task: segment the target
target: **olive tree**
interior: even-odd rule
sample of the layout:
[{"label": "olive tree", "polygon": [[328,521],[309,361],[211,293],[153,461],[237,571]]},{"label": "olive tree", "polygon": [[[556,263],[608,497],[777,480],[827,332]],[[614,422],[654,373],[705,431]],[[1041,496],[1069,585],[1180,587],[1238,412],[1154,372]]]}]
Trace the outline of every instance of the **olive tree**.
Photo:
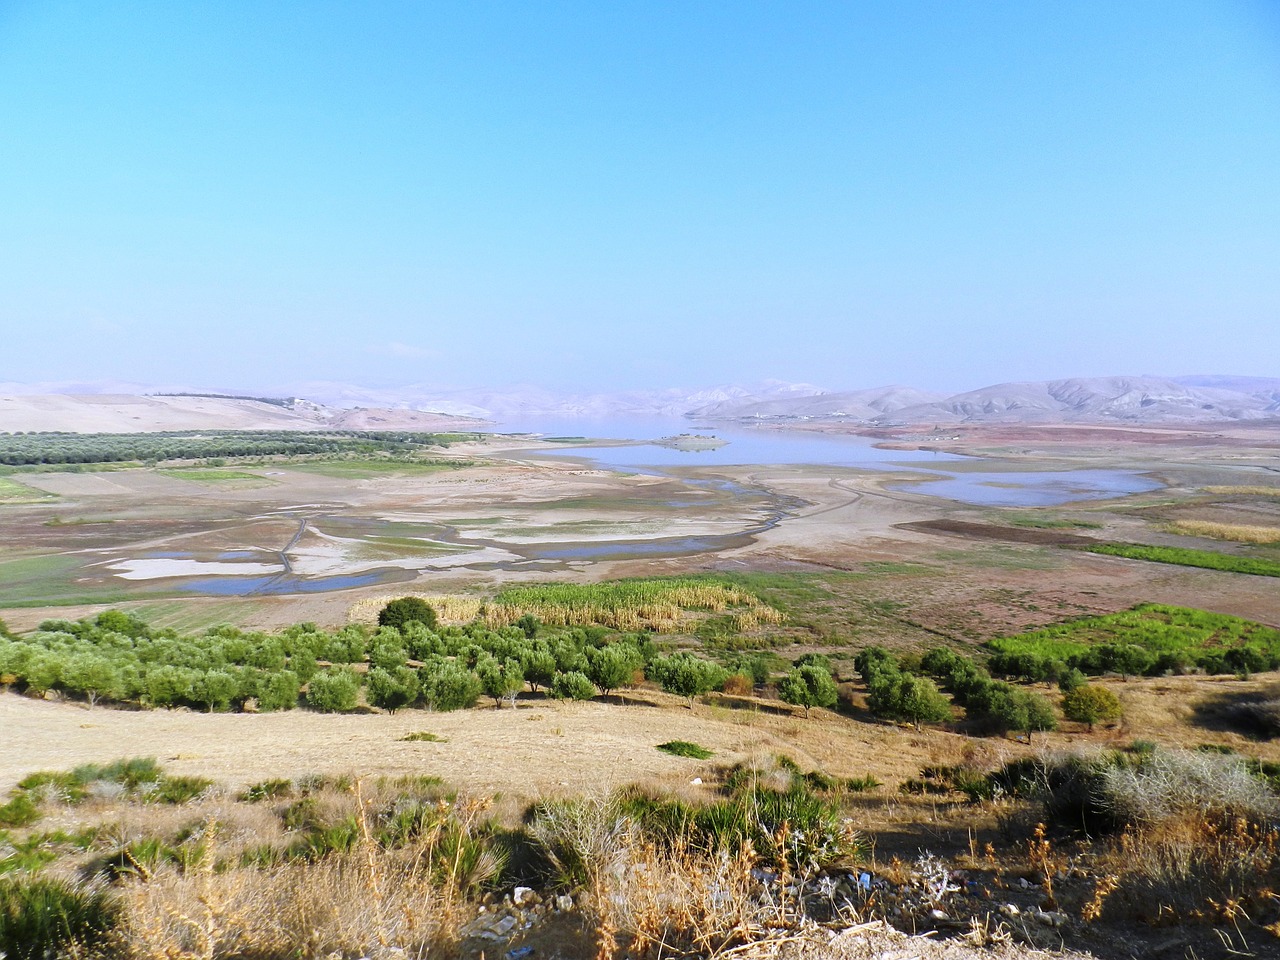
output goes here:
[{"label": "olive tree", "polygon": [[658,682],[664,691],[687,699],[689,708],[693,708],[694,699],[722,685],[727,677],[727,671],[719,665],[687,653],[679,653],[669,657],[657,658],[650,666],[649,675]]},{"label": "olive tree", "polygon": [[789,704],[803,707],[807,719],[813,706],[829,708],[838,702],[838,689],[834,679],[829,671],[819,666],[807,665],[793,670],[780,682],[778,689],[779,695],[783,701]]}]

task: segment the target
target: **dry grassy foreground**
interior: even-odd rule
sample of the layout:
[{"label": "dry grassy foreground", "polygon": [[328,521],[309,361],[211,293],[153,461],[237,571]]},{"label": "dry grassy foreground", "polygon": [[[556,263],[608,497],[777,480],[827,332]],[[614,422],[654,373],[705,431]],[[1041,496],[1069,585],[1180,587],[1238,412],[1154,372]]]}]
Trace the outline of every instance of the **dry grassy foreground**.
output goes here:
[{"label": "dry grassy foreground", "polygon": [[[678,698],[647,690],[623,698],[577,704],[540,699],[522,701],[517,709],[478,708],[451,713],[405,710],[395,714],[329,715],[300,710],[269,714],[206,714],[182,710],[131,711],[36,700],[14,694],[0,695],[0,730],[4,731],[5,761],[0,771],[0,790],[7,790],[26,774],[37,770],[64,769],[123,756],[154,756],[174,773],[207,776],[234,787],[270,778],[312,774],[433,775],[478,794],[497,793],[524,799],[559,793],[605,792],[634,782],[685,783],[705,768],[699,761],[669,756],[653,748],[672,739],[694,740],[717,753],[713,763],[728,764],[778,752],[793,756],[801,765],[843,776],[872,775],[890,784],[961,749],[965,738],[938,732],[919,737],[892,727],[861,723],[820,710],[810,720],[758,710],[699,705],[691,712]],[[414,731],[430,731],[448,742],[402,742],[400,738]]]}]

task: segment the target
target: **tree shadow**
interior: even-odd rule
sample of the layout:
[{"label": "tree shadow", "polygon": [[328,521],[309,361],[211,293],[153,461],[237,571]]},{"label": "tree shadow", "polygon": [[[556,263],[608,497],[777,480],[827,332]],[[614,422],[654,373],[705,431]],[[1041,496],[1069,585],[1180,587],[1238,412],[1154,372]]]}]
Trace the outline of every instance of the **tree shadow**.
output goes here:
[{"label": "tree shadow", "polygon": [[1209,731],[1234,733],[1260,741],[1272,740],[1280,735],[1280,684],[1273,684],[1264,689],[1251,691],[1222,691],[1205,696],[1191,706],[1195,724]]}]

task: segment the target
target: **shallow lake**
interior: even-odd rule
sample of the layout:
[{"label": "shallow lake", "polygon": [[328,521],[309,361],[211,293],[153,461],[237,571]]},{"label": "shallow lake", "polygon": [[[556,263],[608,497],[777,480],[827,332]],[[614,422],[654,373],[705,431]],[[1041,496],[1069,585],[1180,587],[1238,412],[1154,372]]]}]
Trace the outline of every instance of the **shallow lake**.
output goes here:
[{"label": "shallow lake", "polygon": [[[1107,499],[1159,489],[1161,483],[1135,471],[1088,469],[1064,471],[1001,470],[999,461],[991,461],[991,471],[947,471],[946,463],[960,461],[972,465],[975,459],[941,452],[878,448],[870,438],[733,426],[699,424],[695,421],[638,419],[582,420],[501,424],[499,430],[537,433],[543,436],[633,440],[638,442],[622,446],[592,446],[588,440],[565,444],[565,454],[587,458],[605,468],[665,474],[664,468],[687,466],[807,464],[894,470],[920,470],[930,482],[892,485],[891,489],[928,495],[983,506],[1056,506],[1074,502]],[[717,449],[687,451],[642,441],[674,436],[684,433],[712,436],[729,442]]]}]

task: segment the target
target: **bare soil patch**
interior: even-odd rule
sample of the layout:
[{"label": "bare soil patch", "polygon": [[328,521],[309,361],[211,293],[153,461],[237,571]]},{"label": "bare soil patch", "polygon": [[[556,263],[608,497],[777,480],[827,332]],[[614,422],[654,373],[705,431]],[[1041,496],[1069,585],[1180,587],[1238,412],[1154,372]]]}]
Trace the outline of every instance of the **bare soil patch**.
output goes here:
[{"label": "bare soil patch", "polygon": [[991,540],[1046,545],[1076,545],[1096,543],[1096,539],[1054,530],[1028,529],[970,522],[952,519],[909,522],[900,525],[901,529],[918,530],[968,537],[981,540]]}]

